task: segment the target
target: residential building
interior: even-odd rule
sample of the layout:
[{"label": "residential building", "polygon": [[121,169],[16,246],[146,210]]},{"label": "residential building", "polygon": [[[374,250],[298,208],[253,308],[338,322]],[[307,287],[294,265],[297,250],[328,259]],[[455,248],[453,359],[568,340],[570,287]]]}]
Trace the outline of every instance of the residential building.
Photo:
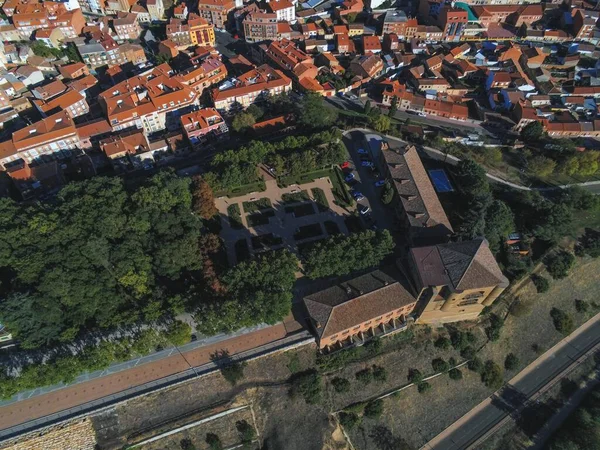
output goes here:
[{"label": "residential building", "polygon": [[76,79],[80,77],[90,75],[90,73],[86,65],[82,63],[73,63],[65,65],[58,67],[59,73],[66,79]]},{"label": "residential building", "polygon": [[118,39],[123,40],[134,40],[138,39],[140,35],[142,30],[137,19],[136,14],[128,13],[118,13],[118,18],[113,20],[113,27],[117,35]]},{"label": "residential building", "polygon": [[130,12],[131,13],[136,15],[137,19],[137,21],[141,24],[149,24],[152,20],[151,16],[147,9],[143,6],[139,4],[136,4],[131,7]]},{"label": "residential building", "polygon": [[218,137],[228,132],[228,128],[222,117],[216,109],[212,108],[205,108],[185,115],[181,116],[181,125],[190,143],[195,146],[205,141],[210,138]]},{"label": "residential building", "polygon": [[308,312],[311,327],[316,336],[319,349],[326,352],[349,346],[360,345],[371,338],[400,331],[406,329],[408,316],[412,314],[417,301],[407,280],[395,270],[383,269],[372,272],[332,286],[322,291],[304,297],[304,303]]},{"label": "residential building", "polygon": [[24,12],[16,12],[12,17],[13,24],[23,38],[27,40],[38,30],[43,29],[47,29],[58,28],[66,38],[75,38],[80,34],[85,24],[85,20],[80,9],[70,11],[61,3],[48,2],[44,3],[28,3]]},{"label": "residential building", "polygon": [[271,60],[284,70],[293,71],[296,66],[301,63],[307,61],[312,62],[312,57],[307,54],[296,46],[295,43],[286,39],[279,41],[275,41],[270,44],[267,49],[266,54]]},{"label": "residential building", "polygon": [[469,241],[455,242],[423,247],[417,247],[410,250],[406,265],[413,278],[416,287],[418,301],[415,312],[418,317],[417,322],[435,325],[451,322],[476,319],[485,307],[490,306],[509,285],[507,278],[503,275],[485,239],[479,238]]},{"label": "residential building", "polygon": [[151,21],[159,21],[164,19],[165,8],[164,7],[163,0],[146,0],[146,7],[150,16]]},{"label": "residential building", "polygon": [[438,18],[438,24],[442,30],[442,38],[444,41],[455,42],[459,41],[463,34],[465,28],[468,22],[468,14],[466,10],[459,8],[445,6],[441,8]]},{"label": "residential building", "polygon": [[376,77],[382,73],[384,67],[383,62],[379,56],[372,54],[357,56],[350,62],[349,70],[356,75],[361,77],[364,79],[368,79]]},{"label": "residential building", "polygon": [[295,10],[295,6],[288,0],[272,0],[266,4],[268,12],[275,14],[277,21],[286,21],[292,23],[296,22]]},{"label": "residential building", "polygon": [[172,40],[168,39],[167,40],[163,40],[159,42],[158,47],[158,51],[159,55],[165,55],[170,59],[174,58],[178,55],[179,51],[178,46]]},{"label": "residential building", "polygon": [[228,75],[227,68],[219,58],[213,56],[209,56],[203,60],[187,69],[179,72],[174,78],[184,85],[188,86],[196,92],[199,96],[203,94],[204,90],[226,79]]},{"label": "residential building", "polygon": [[106,7],[106,0],[78,0],[79,6],[83,11],[95,14],[104,15]]},{"label": "residential building", "polygon": [[171,67],[167,64],[163,64],[140,75],[128,79],[101,93],[99,97],[100,104],[103,108],[114,131],[135,127],[144,129],[148,134],[178,125],[180,116],[185,109],[198,105],[199,97],[193,89],[180,82],[173,74]]},{"label": "residential building", "polygon": [[24,39],[19,31],[14,25],[10,24],[0,25],[0,40],[4,42],[15,42]]},{"label": "residential building", "polygon": [[580,9],[576,9],[573,13],[573,20],[572,18],[574,35],[576,39],[585,40],[590,40],[594,35],[594,31],[596,27],[596,20],[593,18],[586,15],[584,11]]},{"label": "residential building", "polygon": [[31,90],[31,92],[35,98],[45,101],[64,93],[67,91],[67,86],[60,80],[55,80],[51,82],[43,85],[38,86]]},{"label": "residential building", "polygon": [[50,48],[59,48],[62,44],[65,37],[60,28],[54,28],[50,29],[40,29],[35,32],[35,40],[43,42]]},{"label": "residential building", "polygon": [[199,15],[217,28],[221,29],[225,29],[227,22],[229,13],[236,7],[235,1],[231,0],[199,0],[198,7]]},{"label": "residential building", "polygon": [[144,49],[141,45],[137,44],[125,43],[120,46],[120,53],[125,62],[129,62],[135,65],[143,63],[147,61],[146,55]]},{"label": "residential building", "polygon": [[278,26],[276,13],[257,12],[255,13],[248,13],[242,21],[244,33],[244,37],[247,42],[260,42],[266,40],[277,40],[278,34]]},{"label": "residential building", "polygon": [[184,24],[182,20],[177,18],[171,18],[166,26],[166,37],[173,42],[179,47],[187,47],[192,44],[191,37],[188,24]]},{"label": "residential building", "polygon": [[58,161],[54,160],[46,161],[39,161],[32,165],[21,159],[5,165],[6,173],[21,196],[25,200],[31,199],[37,196],[57,189],[65,184],[65,180],[60,167]]},{"label": "residential building", "polygon": [[283,93],[288,92],[292,89],[292,80],[281,72],[267,65],[262,65],[246,73],[231,81],[226,82],[216,89],[213,89],[211,93],[216,109],[220,111],[227,111],[233,108],[245,108],[252,104],[263,101],[266,97]]},{"label": "residential building", "polygon": [[44,76],[42,71],[30,65],[22,65],[9,71],[15,76],[17,80],[24,84],[26,86],[35,85],[44,81]]},{"label": "residential building", "polygon": [[73,118],[89,113],[89,107],[85,97],[79,92],[72,90],[68,90],[64,93],[47,100],[36,99],[32,101],[34,105],[44,118],[62,111],[66,111],[72,119]]},{"label": "residential building", "polygon": [[102,32],[96,34],[88,42],[77,46],[78,51],[81,56],[84,63],[91,69],[95,69],[99,67],[107,65],[110,66],[123,64],[127,61],[121,53],[119,46],[113,38],[107,33]]},{"label": "residential building", "polygon": [[183,20],[187,19],[188,15],[188,9],[186,4],[182,3],[175,6],[173,11],[174,17]]},{"label": "residential building", "polygon": [[15,131],[12,136],[12,140],[11,144],[2,144],[0,152],[0,163],[4,166],[11,161],[15,161],[20,158],[30,163],[43,155],[48,155],[62,150],[75,149],[79,141],[74,124],[67,111],[62,111],[28,126]]},{"label": "residential building", "polygon": [[401,39],[411,39],[416,33],[418,22],[416,18],[408,18],[403,10],[396,10],[394,11],[387,11],[384,18],[382,33],[385,34],[396,34]]},{"label": "residential building", "polygon": [[205,19],[195,14],[189,14],[188,23],[191,43],[192,45],[209,46],[213,47],[215,44],[215,35],[214,26]]},{"label": "residential building", "polygon": [[373,53],[377,53],[381,52],[382,48],[381,47],[381,43],[378,36],[370,35],[363,35],[361,39],[362,44],[363,54]]},{"label": "residential building", "polygon": [[448,240],[453,230],[418,154],[415,146],[391,149],[387,143],[383,142],[379,155],[385,178],[391,182],[394,189],[394,199],[392,205],[396,215],[403,227],[407,232],[407,238],[412,245],[419,243],[444,242]]}]

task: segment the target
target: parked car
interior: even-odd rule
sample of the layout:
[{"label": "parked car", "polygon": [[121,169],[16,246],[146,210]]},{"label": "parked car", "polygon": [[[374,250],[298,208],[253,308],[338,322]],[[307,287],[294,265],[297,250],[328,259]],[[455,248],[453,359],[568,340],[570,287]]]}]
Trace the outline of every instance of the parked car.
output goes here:
[{"label": "parked car", "polygon": [[364,197],[362,193],[353,189],[353,190],[350,191],[351,194],[356,201],[360,201],[360,200],[364,199]]},{"label": "parked car", "polygon": [[360,155],[364,154],[365,155],[369,153],[365,150],[366,149],[360,148],[357,150],[358,154],[362,154]]},{"label": "parked car", "polygon": [[365,215],[369,213],[371,210],[369,206],[364,205],[360,205],[359,208],[359,212],[361,215]]},{"label": "parked car", "polygon": [[345,176],[344,180],[348,183],[354,180],[355,176],[354,173],[349,173],[349,174]]},{"label": "parked car", "polygon": [[377,187],[381,187],[385,185],[385,180],[379,180],[375,182],[375,186]]},{"label": "parked car", "polygon": [[345,169],[351,168],[350,167],[350,162],[348,161],[346,161],[341,164],[340,163],[340,168],[344,170]]},{"label": "parked car", "polygon": [[362,161],[361,164],[361,166],[366,167],[372,167],[374,166],[373,162],[369,161]]},{"label": "parked car", "polygon": [[420,113],[419,111],[418,116],[423,117],[427,117],[427,115],[425,113],[421,112]]}]

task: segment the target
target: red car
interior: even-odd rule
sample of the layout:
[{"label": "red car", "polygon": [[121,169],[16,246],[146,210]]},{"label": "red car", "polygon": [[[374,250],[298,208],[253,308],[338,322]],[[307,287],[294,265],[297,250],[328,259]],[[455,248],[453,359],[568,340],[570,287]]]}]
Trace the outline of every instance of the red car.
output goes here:
[{"label": "red car", "polygon": [[346,169],[350,167],[350,163],[351,162],[347,161],[341,164],[340,165],[341,169]]}]

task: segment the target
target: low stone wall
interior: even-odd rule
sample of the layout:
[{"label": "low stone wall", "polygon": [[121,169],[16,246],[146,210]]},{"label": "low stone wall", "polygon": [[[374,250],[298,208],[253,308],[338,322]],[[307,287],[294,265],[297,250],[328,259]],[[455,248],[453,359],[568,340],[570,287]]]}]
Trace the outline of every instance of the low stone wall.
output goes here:
[{"label": "low stone wall", "polygon": [[73,449],[82,450],[94,450],[96,445],[96,436],[90,418],[83,418],[53,426],[48,428],[31,433],[0,444],[0,450],[69,450]]}]

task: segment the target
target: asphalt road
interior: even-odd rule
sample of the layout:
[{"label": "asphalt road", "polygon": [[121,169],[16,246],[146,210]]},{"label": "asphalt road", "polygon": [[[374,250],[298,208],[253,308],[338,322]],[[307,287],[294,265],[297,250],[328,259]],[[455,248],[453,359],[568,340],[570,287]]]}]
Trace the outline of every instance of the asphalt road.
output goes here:
[{"label": "asphalt road", "polygon": [[[469,133],[475,133],[492,137],[496,137],[477,123],[463,122],[430,115],[423,117],[416,114],[403,111],[397,111],[394,117],[400,120],[410,119],[411,123],[431,127],[437,127],[449,129],[455,129],[462,132]],[[364,111],[364,103],[358,99],[352,99],[346,96],[340,97],[336,96],[334,97],[327,97],[327,100],[331,105],[341,109],[358,112]]]},{"label": "asphalt road", "polygon": [[[534,366],[526,369],[509,383],[509,389],[520,398],[529,398],[541,389],[550,381],[571,365],[575,364],[576,360],[600,342],[600,319],[595,318],[595,322],[579,334],[568,338],[567,344],[556,348],[549,356],[544,355],[534,362]],[[421,448],[432,450],[459,450],[468,448],[509,414],[506,408],[507,402],[501,401],[505,407],[501,409],[497,406],[500,402],[492,400],[474,413],[466,420],[461,419],[427,444]],[[494,393],[495,400],[505,399],[506,395]],[[513,404],[513,410],[521,405]]]}]

